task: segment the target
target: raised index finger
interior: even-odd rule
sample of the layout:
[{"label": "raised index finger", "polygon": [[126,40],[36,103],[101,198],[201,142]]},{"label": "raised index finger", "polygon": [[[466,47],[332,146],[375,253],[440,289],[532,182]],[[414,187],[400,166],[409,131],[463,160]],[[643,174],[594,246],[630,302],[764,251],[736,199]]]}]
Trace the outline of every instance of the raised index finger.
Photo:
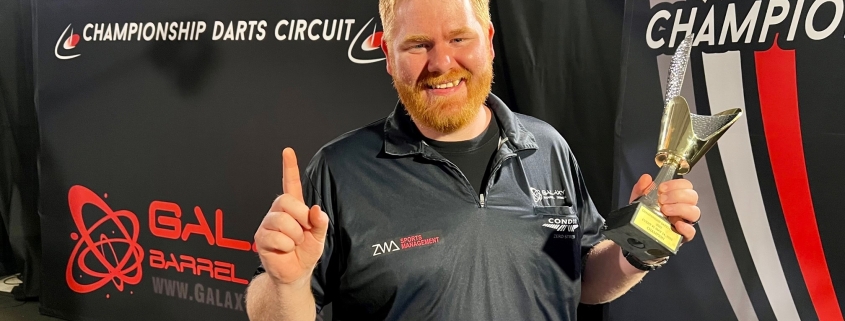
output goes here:
[{"label": "raised index finger", "polygon": [[304,198],[302,192],[302,186],[301,184],[299,170],[295,153],[292,148],[285,148],[283,151],[283,183],[282,181],[283,188],[283,193],[291,196],[304,203]]}]

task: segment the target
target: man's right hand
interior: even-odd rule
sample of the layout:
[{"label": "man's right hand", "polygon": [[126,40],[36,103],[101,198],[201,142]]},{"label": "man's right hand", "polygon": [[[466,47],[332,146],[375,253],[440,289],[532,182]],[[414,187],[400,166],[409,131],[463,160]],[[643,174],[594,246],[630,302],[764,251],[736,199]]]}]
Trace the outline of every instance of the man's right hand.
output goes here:
[{"label": "man's right hand", "polygon": [[304,202],[298,166],[295,153],[291,148],[286,148],[283,152],[283,177],[282,182],[284,194],[276,198],[257,231],[255,235],[255,240],[260,259],[264,268],[274,282],[281,285],[302,286],[309,286],[312,272],[323,251],[329,220],[327,214],[316,205],[309,208]]}]

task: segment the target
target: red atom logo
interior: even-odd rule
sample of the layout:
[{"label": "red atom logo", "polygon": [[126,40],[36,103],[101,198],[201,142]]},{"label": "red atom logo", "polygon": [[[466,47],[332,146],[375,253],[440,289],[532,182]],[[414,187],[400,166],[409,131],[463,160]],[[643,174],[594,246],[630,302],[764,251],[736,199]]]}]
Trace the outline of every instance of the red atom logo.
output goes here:
[{"label": "red atom logo", "polygon": [[[126,210],[113,211],[99,196],[85,186],[75,185],[70,188],[68,198],[70,211],[79,234],[75,232],[71,233],[71,238],[77,242],[70,256],[66,271],[66,280],[70,289],[78,293],[87,293],[97,290],[111,281],[119,291],[123,291],[125,283],[135,285],[139,283],[142,275],[141,266],[144,253],[141,247],[137,242],[139,231],[139,226],[137,217],[133,212]],[[105,215],[89,227],[85,226],[82,214],[83,207],[88,204],[98,207]],[[92,236],[97,228],[109,221],[113,222],[119,231],[119,235],[114,235],[114,230],[111,238],[101,232],[95,242]],[[92,283],[81,283],[73,277],[75,267],[79,268],[82,272],[98,280]],[[86,259],[92,254],[100,264],[92,267],[87,266]],[[124,243],[128,245],[124,253],[117,253],[114,243]],[[128,219],[131,224],[131,236],[121,219]],[[107,259],[106,252],[111,255],[112,260]]]}]

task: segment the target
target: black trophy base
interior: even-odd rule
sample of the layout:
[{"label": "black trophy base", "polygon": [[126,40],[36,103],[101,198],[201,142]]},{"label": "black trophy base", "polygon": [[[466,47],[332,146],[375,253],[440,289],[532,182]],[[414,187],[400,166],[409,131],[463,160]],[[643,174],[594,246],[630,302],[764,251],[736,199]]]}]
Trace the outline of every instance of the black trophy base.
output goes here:
[{"label": "black trophy base", "polygon": [[642,203],[637,202],[611,212],[606,220],[604,234],[608,239],[612,240],[622,248],[643,261],[658,259],[676,254],[683,238],[673,230],[670,222],[662,215]]}]

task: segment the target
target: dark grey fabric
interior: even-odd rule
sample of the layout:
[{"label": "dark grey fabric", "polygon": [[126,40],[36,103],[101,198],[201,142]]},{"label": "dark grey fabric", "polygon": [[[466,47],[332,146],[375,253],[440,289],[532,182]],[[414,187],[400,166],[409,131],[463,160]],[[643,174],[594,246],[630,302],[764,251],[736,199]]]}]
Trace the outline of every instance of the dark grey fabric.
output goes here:
[{"label": "dark grey fabric", "polygon": [[34,101],[32,50],[32,13],[30,1],[0,1],[0,38],[3,42],[0,46],[0,161],[2,165],[0,172],[0,252],[0,275],[20,273],[23,284],[12,290],[17,299],[35,298],[39,295],[41,266],[41,257],[40,220],[37,210],[38,176],[37,165],[38,132]]},{"label": "dark grey fabric", "polygon": [[[318,309],[333,301],[334,320],[575,320],[580,294],[582,262],[586,253],[604,237],[599,233],[603,222],[587,192],[580,170],[564,139],[549,125],[532,117],[513,113],[496,97],[491,95],[487,102],[496,115],[506,139],[494,158],[494,169],[485,191],[484,203],[457,171],[418,137],[414,127],[401,105],[387,118],[346,134],[323,147],[308,165],[304,184],[306,203],[320,205],[329,214],[330,223],[324,256],[315,270],[312,284]],[[415,240],[436,239],[436,243],[413,247]]]}]

